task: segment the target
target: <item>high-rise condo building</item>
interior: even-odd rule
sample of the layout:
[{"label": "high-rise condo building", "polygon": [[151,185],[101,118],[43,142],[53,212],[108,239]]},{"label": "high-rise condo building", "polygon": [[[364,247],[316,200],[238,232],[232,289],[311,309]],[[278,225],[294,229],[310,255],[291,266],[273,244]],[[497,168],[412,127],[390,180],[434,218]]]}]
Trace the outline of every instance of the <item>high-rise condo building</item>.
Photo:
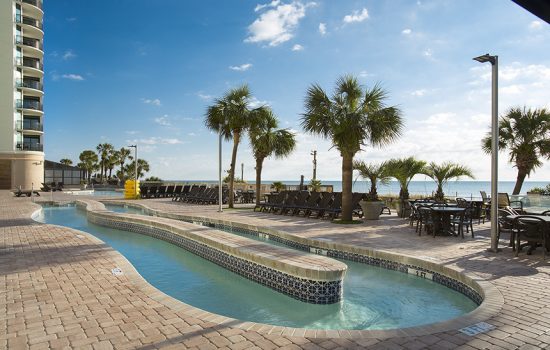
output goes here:
[{"label": "high-rise condo building", "polygon": [[0,189],[11,189],[20,187],[24,189],[39,188],[44,177],[44,160],[43,145],[44,141],[43,124],[44,117],[43,108],[43,83],[44,79],[43,62],[43,0],[0,0]]}]

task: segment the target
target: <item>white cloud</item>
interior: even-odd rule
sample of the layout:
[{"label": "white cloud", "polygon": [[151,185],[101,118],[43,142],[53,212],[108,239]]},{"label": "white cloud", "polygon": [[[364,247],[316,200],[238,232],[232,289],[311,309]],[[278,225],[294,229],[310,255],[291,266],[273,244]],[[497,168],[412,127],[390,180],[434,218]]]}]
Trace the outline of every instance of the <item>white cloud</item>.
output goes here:
[{"label": "white cloud", "polygon": [[350,15],[346,15],[343,19],[344,22],[347,23],[361,22],[369,18],[368,10],[364,7],[361,11],[357,10],[356,10]]},{"label": "white cloud", "polygon": [[263,101],[259,100],[254,96],[252,96],[249,100],[249,106],[252,108],[256,108],[262,106],[270,106],[270,105],[269,101]]},{"label": "white cloud", "polygon": [[[62,78],[75,81],[83,81],[84,79],[81,75],[75,74],[64,74],[60,76]],[[54,76],[54,80],[57,80],[58,78],[56,79]]]},{"label": "white cloud", "polygon": [[66,21],[69,22],[73,22],[77,20],[77,18],[75,17],[70,17],[66,18]]},{"label": "white cloud", "polygon": [[127,140],[127,143],[135,144],[135,143],[143,145],[157,145],[161,144],[168,145],[180,144],[184,143],[180,140],[176,138],[151,137],[142,139]]},{"label": "white cloud", "polygon": [[142,98],[143,103],[148,104],[149,104],[157,106],[161,106],[161,101],[158,99],[146,99]]},{"label": "white cloud", "polygon": [[71,49],[65,51],[62,57],[63,60],[69,60],[75,58],[77,56]]},{"label": "white cloud", "polygon": [[134,135],[140,132],[138,131],[132,130],[128,130],[124,132],[129,135]]},{"label": "white cloud", "polygon": [[271,3],[267,4],[257,4],[254,10],[256,12],[257,12],[267,7],[272,7],[272,8],[277,6],[280,4],[280,0],[273,0]]},{"label": "white cloud", "polygon": [[198,92],[197,95],[199,98],[205,101],[209,101],[213,99],[214,97],[214,96],[202,93],[203,92]]},{"label": "white cloud", "polygon": [[171,126],[171,121],[170,123],[168,115],[162,115],[164,116],[154,118],[154,122],[162,126]]},{"label": "white cloud", "polygon": [[326,24],[324,23],[320,23],[318,29],[320,34],[323,36],[327,33]]},{"label": "white cloud", "polygon": [[544,24],[540,21],[537,20],[533,21],[529,24],[529,29],[535,30],[539,30],[542,29],[543,25]]},{"label": "white cloud", "polygon": [[197,134],[193,132],[191,132],[186,135],[190,136],[196,136]]},{"label": "white cloud", "polygon": [[303,46],[299,44],[295,44],[292,48],[291,50],[294,51],[300,51],[304,50],[304,47]]},{"label": "white cloud", "polygon": [[259,15],[261,16],[248,26],[248,30],[250,35],[243,41],[253,43],[268,42],[269,46],[276,46],[289,40],[294,37],[294,31],[302,18],[305,17],[307,7],[314,6],[315,2],[310,2],[305,5],[298,1],[294,1],[288,5],[279,1],[274,1],[267,5],[262,5],[256,6],[257,12],[268,6],[272,8]]},{"label": "white cloud", "polygon": [[427,49],[423,51],[423,55],[426,57],[431,58],[433,54],[433,51],[431,49]]},{"label": "white cloud", "polygon": [[364,70],[360,72],[359,75],[360,77],[365,78],[371,75],[366,71]]},{"label": "white cloud", "polygon": [[252,66],[251,62],[237,66],[229,66],[229,69],[236,71],[245,71],[251,68]]},{"label": "white cloud", "polygon": [[407,28],[407,29],[402,30],[402,31],[401,33],[405,35],[410,35],[412,32],[412,30]]},{"label": "white cloud", "polygon": [[421,97],[425,95],[427,91],[426,89],[418,89],[420,90],[416,90],[412,92],[411,93],[412,96]]}]

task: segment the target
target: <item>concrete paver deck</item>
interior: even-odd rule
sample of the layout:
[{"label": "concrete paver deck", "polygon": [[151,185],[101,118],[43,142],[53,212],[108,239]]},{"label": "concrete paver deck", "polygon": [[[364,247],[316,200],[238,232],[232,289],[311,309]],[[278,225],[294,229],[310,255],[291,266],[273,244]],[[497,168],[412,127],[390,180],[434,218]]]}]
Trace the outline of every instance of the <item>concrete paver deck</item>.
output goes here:
[{"label": "concrete paver deck", "polygon": [[[542,259],[540,248],[531,257],[522,253],[516,259],[508,246],[499,254],[488,253],[488,225],[475,225],[476,238],[466,238],[419,236],[403,220],[393,217],[362,225],[336,225],[317,220],[272,215],[242,210],[234,210],[217,213],[213,207],[191,206],[164,199],[138,201],[153,209],[213,217],[218,216],[226,220],[276,228],[297,236],[334,241],[405,254],[440,263],[492,283],[505,298],[500,313],[485,320],[496,329],[469,337],[457,329],[420,336],[370,337],[357,338],[353,332],[294,330],[292,334],[283,333],[280,327],[267,327],[251,324],[249,330],[237,321],[204,320],[194,308],[177,307],[178,303],[160,302],[151,288],[135,274],[113,275],[111,269],[125,263],[125,258],[99,240],[69,228],[35,223],[29,217],[39,207],[28,198],[15,198],[7,191],[0,191],[0,347],[9,349],[72,348],[96,349],[125,348],[153,349],[157,348],[298,349],[370,348],[375,349],[493,349],[546,348],[550,346],[550,264]],[[63,199],[65,195],[56,195],[56,200]]]}]

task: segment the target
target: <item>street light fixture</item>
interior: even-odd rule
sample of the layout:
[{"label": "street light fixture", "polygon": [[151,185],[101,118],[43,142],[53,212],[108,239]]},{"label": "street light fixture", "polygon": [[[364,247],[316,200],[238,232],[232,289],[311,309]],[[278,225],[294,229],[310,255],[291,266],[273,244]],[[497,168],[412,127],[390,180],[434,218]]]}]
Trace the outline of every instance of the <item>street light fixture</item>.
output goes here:
[{"label": "street light fixture", "polygon": [[134,158],[135,162],[135,171],[134,188],[134,196],[138,197],[137,196],[137,188],[138,170],[138,163],[137,148],[138,148],[137,144],[133,145],[129,145],[128,147],[130,148],[134,148],[135,150],[135,154]]},{"label": "street light fixture", "polygon": [[498,56],[486,54],[481,56],[473,58],[473,60],[483,63],[491,62],[492,68],[492,114],[491,137],[491,247],[489,250],[492,252],[498,252],[498,139],[499,135],[498,122]]},{"label": "street light fixture", "polygon": [[223,129],[221,124],[219,130],[219,185],[219,191],[218,196],[219,194],[219,200],[218,198],[219,205],[218,212],[223,212],[222,204],[223,202],[222,178],[222,133]]}]

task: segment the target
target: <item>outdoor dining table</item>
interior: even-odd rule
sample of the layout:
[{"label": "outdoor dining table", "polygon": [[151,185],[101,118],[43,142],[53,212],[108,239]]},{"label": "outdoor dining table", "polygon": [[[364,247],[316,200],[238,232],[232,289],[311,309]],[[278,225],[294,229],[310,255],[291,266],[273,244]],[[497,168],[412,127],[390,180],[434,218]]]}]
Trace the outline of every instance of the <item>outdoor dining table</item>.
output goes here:
[{"label": "outdoor dining table", "polygon": [[458,235],[458,232],[455,232],[452,224],[451,226],[451,217],[454,215],[460,214],[465,211],[466,208],[459,207],[453,206],[447,206],[443,207],[433,206],[431,209],[433,214],[435,214],[433,219],[434,221],[434,228],[435,232],[440,234],[447,235]]}]

